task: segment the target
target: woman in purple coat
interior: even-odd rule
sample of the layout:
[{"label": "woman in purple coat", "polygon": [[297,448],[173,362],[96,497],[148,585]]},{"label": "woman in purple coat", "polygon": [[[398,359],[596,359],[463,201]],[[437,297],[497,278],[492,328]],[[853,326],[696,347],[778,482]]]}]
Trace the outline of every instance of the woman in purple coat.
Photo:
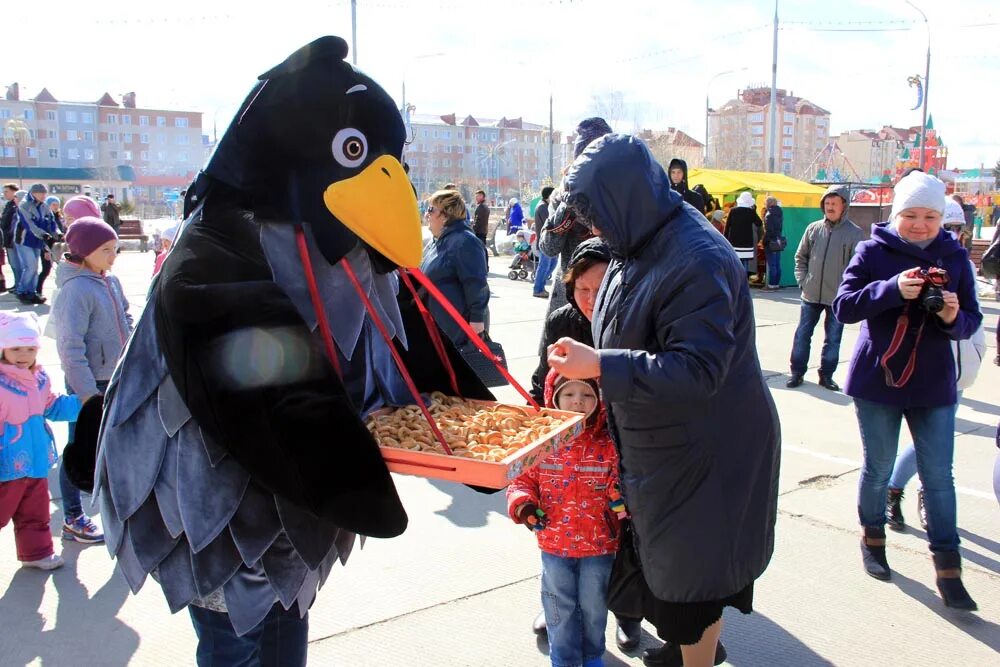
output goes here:
[{"label": "woman in purple coat", "polygon": [[918,472],[925,491],[929,540],[937,575],[937,586],[947,607],[974,610],[976,605],[962,584],[954,483],[952,475],[956,396],[956,376],[950,341],[968,339],[983,321],[975,295],[975,281],[966,251],[941,226],[945,200],[945,185],[938,179],[915,170],[898,182],[889,222],[873,226],[871,239],[861,243],[846,271],[833,304],[835,316],[843,323],[863,322],[844,391],[854,399],[864,452],[858,506],[863,535],[861,547],[866,573],[885,581],[891,577],[885,549],[886,491],[895,458],[901,424],[904,417],[915,441]]}]

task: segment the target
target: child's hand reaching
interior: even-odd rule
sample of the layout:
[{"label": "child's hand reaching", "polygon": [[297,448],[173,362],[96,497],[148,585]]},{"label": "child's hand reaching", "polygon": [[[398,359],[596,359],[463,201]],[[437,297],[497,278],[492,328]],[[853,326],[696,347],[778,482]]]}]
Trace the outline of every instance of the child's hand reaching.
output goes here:
[{"label": "child's hand reaching", "polygon": [[532,531],[541,530],[547,527],[548,523],[548,518],[545,512],[534,503],[530,502],[526,502],[519,506],[517,510],[517,517],[522,523]]}]

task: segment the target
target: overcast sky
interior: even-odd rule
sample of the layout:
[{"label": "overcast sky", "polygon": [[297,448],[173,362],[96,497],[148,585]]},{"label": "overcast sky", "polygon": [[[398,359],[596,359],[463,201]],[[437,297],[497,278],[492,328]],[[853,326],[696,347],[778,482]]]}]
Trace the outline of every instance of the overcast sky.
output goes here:
[{"label": "overcast sky", "polygon": [[[678,127],[703,141],[705,96],[717,107],[750,83],[770,85],[773,3],[766,0],[358,0],[358,66],[376,79],[399,101],[405,77],[408,101],[421,113],[521,117],[536,123],[548,123],[548,94],[554,95],[556,129],[567,130],[594,109],[594,98],[620,92],[630,115],[617,129]],[[256,78],[296,48],[326,33],[351,38],[350,0],[214,2],[187,0],[153,3],[113,0],[87,5],[74,0],[49,0],[35,21],[3,25],[0,47],[0,83],[21,82],[23,99],[46,87],[60,100],[95,101],[105,90],[115,96],[135,90],[140,106],[202,110],[207,134],[217,120],[220,134]],[[924,72],[927,35],[920,14],[902,0],[781,0],[777,85],[832,111],[832,131],[920,124],[915,92],[906,77]],[[950,148],[950,167],[992,166],[1000,157],[1000,5],[994,0],[915,0],[930,19],[932,50],[929,106],[937,131]],[[713,78],[717,73],[741,68],[746,70]]]}]

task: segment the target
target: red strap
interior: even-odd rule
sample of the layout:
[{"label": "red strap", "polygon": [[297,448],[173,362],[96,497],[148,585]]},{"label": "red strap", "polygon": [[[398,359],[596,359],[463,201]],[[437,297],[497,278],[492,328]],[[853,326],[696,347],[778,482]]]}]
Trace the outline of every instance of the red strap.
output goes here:
[{"label": "red strap", "polygon": [[430,280],[418,269],[413,268],[408,270],[428,291],[439,303],[449,315],[460,327],[486,358],[492,361],[498,370],[504,377],[529,403],[534,408],[540,411],[541,407],[534,399],[508,372],[502,365],[501,360],[492,353],[477,333],[473,331],[467,322],[455,308]]},{"label": "red strap", "polygon": [[921,323],[907,364],[898,380],[896,380],[888,365],[890,359],[896,355],[902,344],[909,325],[909,314],[910,303],[907,303],[902,314],[898,318],[892,340],[880,363],[884,371],[887,385],[893,388],[901,388],[906,385],[911,378],[915,368],[917,351],[926,322],[926,316]]},{"label": "red strap", "polygon": [[369,315],[385,341],[401,374],[417,404],[431,428],[435,436],[447,454],[451,456],[452,452],[443,435],[429,411],[402,359],[393,343],[387,329],[375,310],[368,296],[362,287],[346,257],[340,262],[352,284],[362,301]]},{"label": "red strap", "polygon": [[317,320],[326,353],[330,362],[339,378],[343,381],[343,377],[336,351],[333,345],[332,334],[319,293],[302,226],[297,224],[295,228],[296,241],[303,266],[310,296]]},{"label": "red strap", "polygon": [[432,316],[420,298],[408,274],[402,270],[398,272],[405,285],[412,295],[420,312],[433,345],[439,357],[449,376],[450,383],[455,396],[462,396],[458,384],[456,374],[448,356],[438,328]]}]

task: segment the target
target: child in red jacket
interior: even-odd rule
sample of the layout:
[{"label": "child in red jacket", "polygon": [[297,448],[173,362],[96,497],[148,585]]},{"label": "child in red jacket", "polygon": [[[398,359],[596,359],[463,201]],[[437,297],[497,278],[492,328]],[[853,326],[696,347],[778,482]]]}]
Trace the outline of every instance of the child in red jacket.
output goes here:
[{"label": "child in red jacket", "polygon": [[608,431],[605,413],[600,403],[597,385],[592,381],[567,380],[550,371],[546,381],[545,395],[547,406],[588,414],[586,428],[582,434],[532,469],[515,479],[507,490],[508,510],[511,518],[535,531],[542,557],[542,599],[553,666],[576,665],[599,667],[603,665],[607,612],[607,587],[618,544],[621,518],[625,518],[625,508],[618,487],[618,456]]}]

